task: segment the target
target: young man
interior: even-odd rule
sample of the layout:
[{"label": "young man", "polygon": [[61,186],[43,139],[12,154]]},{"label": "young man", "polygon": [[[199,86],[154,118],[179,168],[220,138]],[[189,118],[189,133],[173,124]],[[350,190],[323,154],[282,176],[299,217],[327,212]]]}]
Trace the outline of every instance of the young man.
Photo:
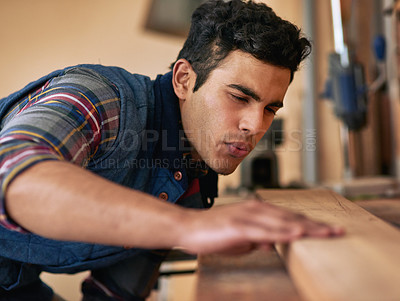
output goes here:
[{"label": "young man", "polygon": [[268,248],[275,242],[288,242],[303,236],[327,237],[342,234],[341,229],[314,222],[303,217],[255,200],[208,210],[197,210],[209,207],[216,194],[216,174],[231,174],[269,128],[276,112],[283,106],[284,95],[300,63],[309,53],[310,45],[295,26],[279,18],[265,5],[251,2],[214,0],[203,4],[194,12],[189,36],[170,72],[152,81],[147,77],[131,74],[121,68],[86,65],[56,71],[0,101],[1,128],[0,137],[1,212],[0,219],[0,300],[52,300],[53,293],[39,278],[40,272],[71,273],[92,269],[92,276],[83,283],[84,300],[144,300],[157,278],[157,270],[168,249],[180,247],[191,253],[200,253],[250,251],[255,248]]}]

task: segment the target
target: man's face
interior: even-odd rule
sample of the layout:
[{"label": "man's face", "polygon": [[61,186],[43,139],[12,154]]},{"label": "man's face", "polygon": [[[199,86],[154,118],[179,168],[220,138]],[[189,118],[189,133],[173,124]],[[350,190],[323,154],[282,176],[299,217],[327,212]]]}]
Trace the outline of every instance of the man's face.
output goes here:
[{"label": "man's face", "polygon": [[265,63],[242,51],[233,51],[221,63],[219,67],[212,71],[207,80],[196,92],[192,93],[196,77],[192,75],[188,83],[189,87],[186,97],[180,100],[183,128],[188,139],[193,147],[192,158],[203,160],[216,172],[222,174],[231,174],[239,164],[251,151],[263,136],[271,124],[275,114],[283,104],[283,99],[290,82],[290,70]]}]

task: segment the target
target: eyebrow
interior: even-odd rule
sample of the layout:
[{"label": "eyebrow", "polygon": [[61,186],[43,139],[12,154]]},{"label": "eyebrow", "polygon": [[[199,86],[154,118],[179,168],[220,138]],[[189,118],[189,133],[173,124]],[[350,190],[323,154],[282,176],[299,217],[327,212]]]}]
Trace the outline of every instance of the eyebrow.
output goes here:
[{"label": "eyebrow", "polygon": [[[249,88],[238,84],[229,84],[228,87],[238,90],[244,94],[250,97],[259,102],[261,101],[261,99],[260,97],[256,92]],[[268,106],[272,106],[282,108],[283,106],[283,102],[278,100],[278,101],[273,102],[268,104]]]}]

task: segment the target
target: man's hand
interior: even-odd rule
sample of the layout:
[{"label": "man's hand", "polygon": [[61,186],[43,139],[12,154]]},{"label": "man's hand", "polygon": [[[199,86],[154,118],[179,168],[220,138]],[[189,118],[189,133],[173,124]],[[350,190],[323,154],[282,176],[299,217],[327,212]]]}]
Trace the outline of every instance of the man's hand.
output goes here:
[{"label": "man's hand", "polygon": [[338,236],[344,234],[344,229],[313,221],[300,214],[293,213],[267,203],[256,200],[250,200],[244,202],[223,206],[217,207],[204,211],[194,211],[187,215],[187,222],[188,226],[183,229],[181,246],[188,252],[201,254],[221,252],[226,253],[241,253],[258,248],[269,249],[273,243],[283,243],[292,241],[304,236],[313,237],[325,237]]}]

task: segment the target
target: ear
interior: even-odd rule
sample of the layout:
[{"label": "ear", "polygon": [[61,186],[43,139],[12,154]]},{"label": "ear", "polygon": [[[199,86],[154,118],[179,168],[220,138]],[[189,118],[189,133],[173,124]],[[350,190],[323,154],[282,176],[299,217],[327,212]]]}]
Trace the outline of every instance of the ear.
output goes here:
[{"label": "ear", "polygon": [[173,77],[172,82],[175,93],[180,100],[186,100],[188,92],[192,91],[196,77],[195,73],[191,65],[187,60],[183,59],[179,59],[175,64],[173,68]]}]

